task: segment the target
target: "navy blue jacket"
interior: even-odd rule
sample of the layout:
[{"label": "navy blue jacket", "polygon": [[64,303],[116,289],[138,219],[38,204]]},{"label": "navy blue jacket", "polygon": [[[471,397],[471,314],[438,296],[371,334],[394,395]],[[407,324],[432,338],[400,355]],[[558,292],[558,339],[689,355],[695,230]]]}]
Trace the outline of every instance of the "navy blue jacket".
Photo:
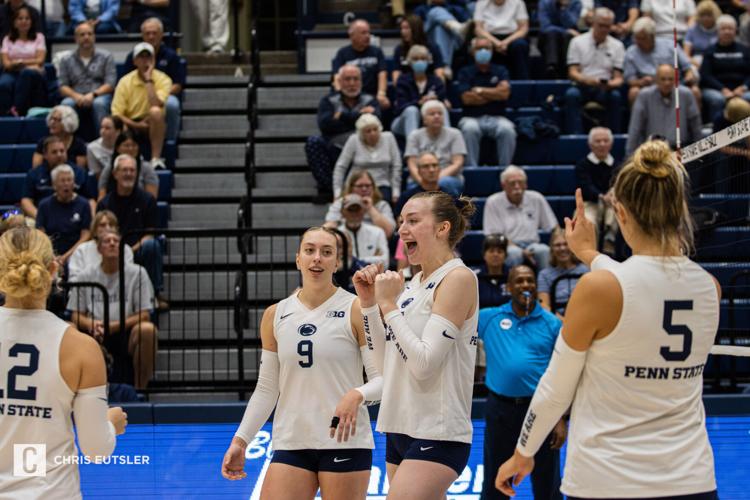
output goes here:
[{"label": "navy blue jacket", "polygon": [[[329,141],[333,141],[342,147],[345,142],[343,135],[347,136],[355,130],[355,124],[361,113],[361,109],[368,106],[372,106],[375,110],[374,114],[380,118],[380,110],[378,102],[373,96],[369,94],[361,93],[356,104],[352,107],[347,106],[340,92],[333,92],[322,98],[319,104],[317,117],[318,125],[324,138]],[[334,117],[337,112],[341,113],[338,118]]]},{"label": "navy blue jacket", "polygon": [[[487,71],[481,71],[476,63],[463,67],[459,72],[456,81],[456,89],[459,95],[476,87],[495,87],[502,81],[507,81],[511,79],[508,70],[503,65],[490,64]],[[505,102],[501,101],[495,101],[479,106],[463,106],[463,116],[476,117],[486,115],[498,116],[503,114],[505,107]]]},{"label": "navy blue jacket", "polygon": [[419,101],[424,95],[433,94],[442,102],[446,99],[446,89],[441,79],[432,74],[427,75],[427,82],[423,92],[420,92],[412,73],[404,73],[399,76],[397,83],[396,91],[395,108],[394,110],[396,115],[400,115],[406,107],[413,105],[419,107]]}]

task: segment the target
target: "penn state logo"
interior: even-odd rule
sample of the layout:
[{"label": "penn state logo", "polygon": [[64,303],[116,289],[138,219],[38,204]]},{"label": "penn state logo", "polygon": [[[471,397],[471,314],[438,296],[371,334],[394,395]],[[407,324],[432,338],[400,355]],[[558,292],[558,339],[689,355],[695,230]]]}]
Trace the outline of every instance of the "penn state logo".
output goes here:
[{"label": "penn state logo", "polygon": [[403,302],[400,307],[403,309],[407,307],[414,299],[413,297],[410,297]]},{"label": "penn state logo", "polygon": [[430,282],[426,287],[427,290],[431,289],[435,287],[435,282]]},{"label": "penn state logo", "polygon": [[309,324],[302,324],[298,329],[298,333],[303,336],[310,336],[314,334],[317,330],[317,326],[307,323]]}]

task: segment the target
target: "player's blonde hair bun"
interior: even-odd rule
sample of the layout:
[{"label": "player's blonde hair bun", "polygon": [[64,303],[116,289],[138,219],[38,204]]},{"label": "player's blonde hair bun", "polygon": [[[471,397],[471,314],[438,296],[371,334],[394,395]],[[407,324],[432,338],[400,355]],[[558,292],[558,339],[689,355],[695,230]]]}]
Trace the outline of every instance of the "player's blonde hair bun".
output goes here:
[{"label": "player's blonde hair bun", "polygon": [[659,140],[652,140],[644,143],[634,152],[632,161],[634,168],[639,172],[650,175],[655,178],[659,179],[667,177],[674,171],[675,166],[675,160],[672,152],[669,146],[665,141]]},{"label": "player's blonde hair bun", "polygon": [[43,296],[49,292],[51,286],[52,278],[49,268],[54,258],[54,253],[49,238],[39,230],[26,227],[20,227],[9,230],[0,237],[0,291],[11,297],[20,298]]}]

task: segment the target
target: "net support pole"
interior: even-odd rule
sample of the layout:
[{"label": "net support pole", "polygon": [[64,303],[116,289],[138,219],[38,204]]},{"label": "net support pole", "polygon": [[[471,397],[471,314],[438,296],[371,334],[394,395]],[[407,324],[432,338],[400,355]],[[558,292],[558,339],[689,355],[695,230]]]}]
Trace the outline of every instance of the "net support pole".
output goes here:
[{"label": "net support pole", "polygon": [[678,61],[678,46],[677,27],[676,0],[672,0],[673,16],[673,40],[674,44],[673,53],[674,77],[675,117],[676,120],[675,125],[675,145],[678,156],[681,152],[680,119],[680,110],[679,89],[680,79]]}]

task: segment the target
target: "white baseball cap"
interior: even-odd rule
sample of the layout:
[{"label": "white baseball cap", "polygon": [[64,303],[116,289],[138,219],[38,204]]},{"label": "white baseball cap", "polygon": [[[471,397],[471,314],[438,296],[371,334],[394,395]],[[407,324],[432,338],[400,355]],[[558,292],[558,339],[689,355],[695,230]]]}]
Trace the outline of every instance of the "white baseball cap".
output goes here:
[{"label": "white baseball cap", "polygon": [[155,53],[153,46],[149,43],[145,42],[141,42],[136,44],[133,50],[133,57],[136,57],[143,52],[149,52],[152,57]]}]

